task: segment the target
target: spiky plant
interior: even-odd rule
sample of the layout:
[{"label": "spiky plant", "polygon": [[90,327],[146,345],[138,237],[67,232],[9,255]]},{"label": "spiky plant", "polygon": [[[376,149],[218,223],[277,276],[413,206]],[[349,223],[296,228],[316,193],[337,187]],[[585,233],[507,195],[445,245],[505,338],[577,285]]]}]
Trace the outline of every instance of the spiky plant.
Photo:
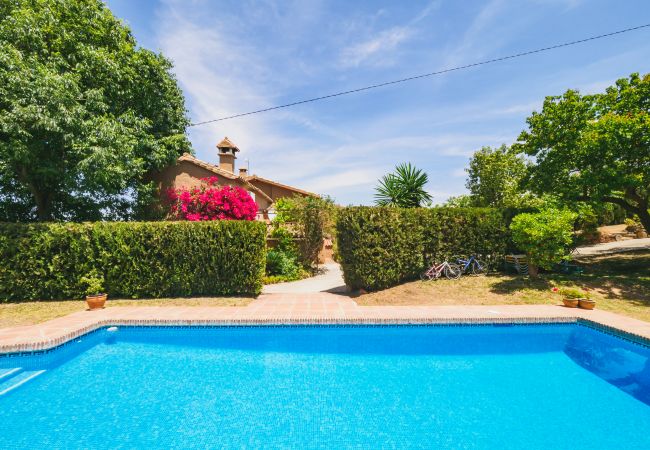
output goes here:
[{"label": "spiky plant", "polygon": [[379,181],[379,185],[376,187],[375,200],[376,205],[381,206],[388,206],[408,208],[427,206],[431,204],[432,197],[424,188],[428,181],[428,177],[426,173],[408,163],[404,163],[399,165],[395,168],[395,172],[387,174]]}]

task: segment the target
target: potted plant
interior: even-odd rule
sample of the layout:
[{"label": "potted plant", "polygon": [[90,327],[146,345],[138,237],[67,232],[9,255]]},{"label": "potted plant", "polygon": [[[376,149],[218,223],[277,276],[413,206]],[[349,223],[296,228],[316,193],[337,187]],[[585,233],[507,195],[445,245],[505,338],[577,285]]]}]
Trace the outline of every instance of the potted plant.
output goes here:
[{"label": "potted plant", "polygon": [[94,271],[80,279],[80,283],[85,287],[86,301],[90,310],[103,309],[107,299],[107,295],[104,291],[104,280],[103,276]]},{"label": "potted plant", "polygon": [[591,294],[589,290],[590,289],[585,288],[583,291],[583,298],[579,299],[579,307],[583,309],[592,310],[595,308],[596,302],[591,298]]},{"label": "potted plant", "polygon": [[589,291],[576,288],[571,288],[567,287],[561,288],[554,287],[553,291],[561,295],[565,307],[573,308],[580,307],[586,309],[593,309],[595,306],[595,301],[591,300]]}]

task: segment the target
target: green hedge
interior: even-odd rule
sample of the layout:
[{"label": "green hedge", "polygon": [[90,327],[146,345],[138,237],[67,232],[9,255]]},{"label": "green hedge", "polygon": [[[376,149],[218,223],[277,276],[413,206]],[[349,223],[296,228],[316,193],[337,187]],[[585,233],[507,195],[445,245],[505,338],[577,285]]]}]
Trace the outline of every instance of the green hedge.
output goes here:
[{"label": "green hedge", "polygon": [[449,208],[411,209],[368,207],[349,207],[340,211],[337,222],[338,250],[346,284],[356,289],[361,288],[369,290],[381,289],[395,285],[403,281],[416,278],[430,260],[441,261],[455,255],[503,255],[511,246],[508,224],[511,213],[487,208]]},{"label": "green hedge", "polygon": [[32,224],[0,224],[0,300],[38,300],[82,298],[85,294],[81,278],[94,271],[104,277],[105,290],[110,296],[130,298],[204,295],[256,294],[261,291],[266,249],[264,224],[259,222],[233,221],[215,221],[211,222],[151,222]]}]

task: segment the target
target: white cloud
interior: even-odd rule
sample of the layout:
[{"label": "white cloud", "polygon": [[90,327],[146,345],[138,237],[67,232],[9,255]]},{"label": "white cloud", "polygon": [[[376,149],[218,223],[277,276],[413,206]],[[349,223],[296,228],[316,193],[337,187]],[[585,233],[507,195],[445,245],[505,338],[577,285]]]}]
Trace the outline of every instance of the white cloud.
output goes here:
[{"label": "white cloud", "polygon": [[532,2],[545,6],[553,5],[557,5],[564,8],[566,10],[571,10],[576,8],[584,3],[584,0],[532,0]]},{"label": "white cloud", "polygon": [[[158,40],[163,52],[174,61],[174,69],[191,107],[191,118],[195,123],[271,106],[277,103],[278,90],[273,89],[274,78],[273,64],[241,35],[231,31],[242,25],[237,23],[229,24],[227,20],[214,26],[200,25],[196,17],[198,4],[195,9],[187,9],[184,3],[178,0],[167,0],[158,13]],[[334,136],[334,131],[316,121],[290,111],[281,111],[269,114],[261,114],[244,118],[212,123],[190,128],[190,135],[198,157],[214,162],[217,158],[215,144],[226,135],[241,148],[240,160],[250,159],[253,169],[264,167],[264,176],[279,178],[287,173],[287,164],[275,164],[278,160],[308,145],[310,141],[299,137],[300,133],[283,133],[280,126],[288,121],[319,134]]]},{"label": "white cloud", "polygon": [[469,25],[465,30],[460,39],[454,40],[454,44],[446,50],[441,68],[449,68],[467,63],[471,58],[472,62],[480,59],[490,48],[494,48],[500,46],[503,38],[503,28],[499,34],[491,33],[488,40],[485,35],[487,30],[492,24],[502,10],[504,4],[504,0],[491,0],[483,6],[471,21]]},{"label": "white cloud", "polygon": [[[371,36],[364,40],[352,44],[342,49],[340,57],[340,64],[342,68],[358,67],[363,64],[369,64],[375,66],[387,66],[395,64],[398,60],[395,50],[416,35],[416,26],[442,4],[439,0],[436,0],[429,3],[415,16],[406,25],[395,26],[379,31],[370,31]],[[380,10],[375,17],[383,16],[386,11]]]},{"label": "white cloud", "polygon": [[451,172],[451,175],[454,177],[461,178],[465,178],[467,175],[465,168],[457,168]]},{"label": "white cloud", "polygon": [[387,172],[380,168],[356,168],[358,169],[347,170],[332,174],[317,176],[313,178],[305,180],[304,184],[305,188],[314,192],[336,192],[342,189],[357,186],[374,186],[379,178]]},{"label": "white cloud", "polygon": [[[374,98],[360,96],[292,108],[191,128],[191,139],[200,158],[217,161],[215,143],[227,134],[242,150],[239,163],[249,158],[253,173],[320,193],[337,195],[343,201],[370,202],[377,179],[401,162],[410,162],[430,173],[430,187],[437,200],[463,193],[464,165],[471,154],[484,145],[496,146],[511,143],[525,126],[524,117],[541,107],[543,96],[561,93],[569,87],[567,78],[584,92],[599,90],[612,82],[593,82],[611,76],[601,66],[617,66],[602,61],[596,66],[584,66],[559,73],[536,74],[527,85],[486,79],[484,85],[458,86],[447,76],[437,80],[456,90],[450,93],[417,84],[402,85],[403,98],[388,95],[384,104],[379,90],[373,92]],[[314,2],[267,0],[229,4],[218,8],[208,0],[164,0],[155,22],[161,52],[172,58],[195,122],[254,110],[363,84],[363,80],[352,81],[344,71],[332,75],[337,64],[347,67],[385,67],[404,58],[428,64],[433,60],[445,67],[470,62],[493,55],[533,18],[525,16],[515,23],[508,22],[503,0],[486,1],[479,10],[453,24],[460,36],[438,36],[438,28],[424,28],[423,18],[428,26],[438,21],[431,15],[441,2],[431,2],[408,22],[396,23],[389,9],[374,14],[373,19],[362,23],[336,22],[331,14],[341,12],[319,1]],[[400,76],[423,67],[403,66],[389,69]],[[634,59],[642,62],[643,48]],[[443,40],[430,45],[428,38]],[[349,71],[361,77],[365,71]],[[632,58],[619,52],[616,57]]]},{"label": "white cloud", "polygon": [[[383,31],[370,39],[356,44],[344,49],[341,56],[341,63],[342,67],[355,67],[374,58],[373,63],[377,65],[384,65],[388,63],[388,57],[392,50],[412,36],[413,31],[406,27],[393,27],[393,28]],[[377,58],[378,54],[382,56]]]},{"label": "white cloud", "polygon": [[540,110],[543,104],[542,100],[537,101],[521,103],[494,109],[492,112],[496,115],[517,115],[522,113],[529,114],[536,110]]}]

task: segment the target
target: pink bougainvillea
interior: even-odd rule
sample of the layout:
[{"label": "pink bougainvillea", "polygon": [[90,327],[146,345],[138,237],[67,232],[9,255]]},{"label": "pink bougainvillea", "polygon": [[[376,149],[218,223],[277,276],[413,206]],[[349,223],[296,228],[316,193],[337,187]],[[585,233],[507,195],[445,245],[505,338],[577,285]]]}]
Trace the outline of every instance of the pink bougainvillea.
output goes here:
[{"label": "pink bougainvillea", "polygon": [[196,221],[219,220],[254,220],[258,209],[257,205],[247,190],[240,187],[225,185],[220,187],[217,183],[217,177],[201,178],[205,184],[200,187],[174,189],[170,188],[167,192],[167,199],[170,205],[169,214],[169,219]]}]

